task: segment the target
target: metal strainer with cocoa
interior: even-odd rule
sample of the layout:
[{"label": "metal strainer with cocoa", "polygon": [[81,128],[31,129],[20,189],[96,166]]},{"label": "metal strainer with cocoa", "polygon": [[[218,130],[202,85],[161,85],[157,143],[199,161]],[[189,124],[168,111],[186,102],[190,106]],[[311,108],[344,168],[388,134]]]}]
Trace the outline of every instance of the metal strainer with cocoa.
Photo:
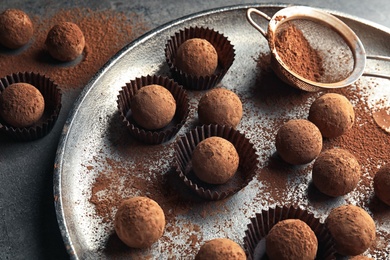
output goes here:
[{"label": "metal strainer with cocoa", "polygon": [[[374,55],[367,56],[361,41],[351,28],[335,16],[327,12],[315,8],[303,6],[290,6],[280,10],[274,14],[272,18],[266,14],[254,8],[248,8],[247,13],[247,18],[250,24],[256,29],[267,39],[272,58],[271,67],[277,76],[290,85],[299,89],[312,92],[318,91],[322,88],[330,89],[346,87],[354,83],[362,76],[371,76],[385,78],[390,78],[390,76],[366,71],[366,59],[386,60],[390,61],[389,57]],[[252,16],[253,13],[269,21],[266,32]]]}]

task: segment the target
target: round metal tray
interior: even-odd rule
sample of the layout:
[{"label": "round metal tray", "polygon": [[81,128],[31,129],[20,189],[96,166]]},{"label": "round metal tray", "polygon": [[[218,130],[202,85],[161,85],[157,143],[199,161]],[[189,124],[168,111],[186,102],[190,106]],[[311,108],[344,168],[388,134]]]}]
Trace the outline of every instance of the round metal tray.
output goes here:
[{"label": "round metal tray", "polygon": [[[264,209],[274,206],[278,202],[263,188],[268,184],[260,182],[257,177],[245,188],[236,194],[222,201],[188,202],[192,206],[183,211],[173,207],[169,212],[170,216],[164,236],[149,249],[136,250],[122,246],[115,236],[112,221],[104,222],[90,201],[93,185],[99,174],[112,171],[126,173],[123,178],[147,179],[157,175],[168,174],[173,158],[173,141],[157,146],[144,146],[132,140],[126,128],[120,122],[117,109],[117,96],[122,86],[134,78],[151,74],[170,75],[165,61],[164,47],[169,37],[181,29],[192,26],[201,26],[213,28],[227,36],[234,46],[236,55],[234,63],[220,84],[224,87],[235,91],[244,103],[244,116],[238,128],[254,143],[259,153],[260,167],[265,165],[267,160],[275,151],[272,137],[275,133],[265,131],[266,126],[274,124],[271,119],[283,114],[281,120],[297,117],[305,118],[310,99],[290,111],[271,104],[259,106],[254,100],[253,91],[256,86],[256,77],[261,69],[256,62],[259,54],[268,50],[267,41],[246,21],[246,10],[250,7],[255,7],[271,15],[284,6],[277,5],[239,5],[199,13],[171,22],[148,33],[128,45],[111,59],[94,77],[85,88],[76,102],[65,125],[56,156],[54,182],[55,207],[60,228],[67,248],[71,258],[78,259],[136,258],[141,257],[152,259],[191,259],[204,241],[217,237],[228,237],[242,244],[249,218]],[[390,53],[390,30],[375,24],[342,14],[332,12],[350,26],[362,40],[368,53],[385,55]],[[314,207],[308,202],[307,191],[311,174],[292,180],[288,189],[283,194],[282,203],[306,207],[323,221],[332,208],[346,201],[360,201],[359,193],[352,193],[339,200],[323,203],[318,207]],[[381,248],[370,248],[369,253],[373,256],[389,256],[390,246],[385,239],[389,237],[390,210],[387,210],[376,223],[379,230],[377,241],[382,241]],[[178,134],[183,134],[196,124],[196,106],[202,92],[188,91],[191,104],[191,111],[188,121]],[[123,183],[118,181],[116,189],[123,198],[133,195],[148,195],[142,187],[124,187]],[[184,199],[170,195],[170,205],[177,207]],[[136,164],[144,166],[144,177],[140,170],[136,170]],[[109,192],[103,189],[99,196],[109,196]],[[378,79],[378,84],[389,83]],[[381,69],[390,71],[387,66]],[[289,97],[283,96],[287,103]]]}]

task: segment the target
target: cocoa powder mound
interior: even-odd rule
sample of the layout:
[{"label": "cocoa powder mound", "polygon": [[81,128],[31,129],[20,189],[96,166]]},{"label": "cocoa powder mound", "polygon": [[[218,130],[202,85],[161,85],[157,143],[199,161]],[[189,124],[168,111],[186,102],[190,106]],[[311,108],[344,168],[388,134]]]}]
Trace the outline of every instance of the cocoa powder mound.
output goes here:
[{"label": "cocoa powder mound", "polygon": [[312,48],[302,32],[291,23],[288,23],[287,28],[278,33],[275,38],[275,46],[276,50],[282,61],[286,64],[288,68],[304,78],[313,81],[319,81],[319,80],[323,73],[322,60],[317,51]]},{"label": "cocoa powder mound", "polygon": [[[34,27],[34,34],[30,43],[26,46],[19,50],[11,52],[4,49],[0,49],[0,77],[19,72],[30,71],[43,74],[55,81],[62,90],[80,88],[85,86],[92,77],[110,58],[127,44],[149,29],[141,16],[134,13],[130,15],[110,10],[96,11],[85,8],[73,8],[75,9],[64,10],[57,13],[50,17],[32,17]],[[86,44],[82,58],[70,63],[59,62],[51,58],[45,46],[45,42],[48,33],[51,27],[62,22],[71,22],[77,24],[80,28],[84,35]]]}]

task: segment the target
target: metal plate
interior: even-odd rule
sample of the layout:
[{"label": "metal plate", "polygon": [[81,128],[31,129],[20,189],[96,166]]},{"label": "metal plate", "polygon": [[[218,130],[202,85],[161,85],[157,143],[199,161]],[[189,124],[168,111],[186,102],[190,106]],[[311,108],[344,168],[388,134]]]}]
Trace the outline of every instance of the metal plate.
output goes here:
[{"label": "metal plate", "polygon": [[[306,118],[308,105],[313,101],[314,95],[290,111],[272,104],[265,104],[261,106],[252,100],[256,83],[256,76],[261,68],[256,66],[256,60],[260,53],[268,50],[267,41],[246,21],[246,9],[251,6],[240,5],[200,13],[185,17],[153,30],[127,46],[110,60],[88,84],[76,102],[65,125],[56,156],[54,183],[55,200],[58,222],[69,253],[75,259],[135,258],[182,259],[191,259],[204,241],[217,237],[228,237],[241,244],[250,216],[278,203],[263,189],[267,184],[261,182],[256,178],[244,189],[224,201],[212,202],[188,202],[191,207],[184,210],[176,210],[181,205],[186,208],[185,199],[169,195],[170,202],[159,201],[167,208],[169,204],[174,208],[167,210],[170,216],[164,237],[148,249],[136,250],[119,245],[115,241],[112,221],[103,222],[90,201],[93,183],[99,174],[116,170],[127,175],[122,178],[142,178],[151,183],[150,177],[167,174],[170,168],[173,152],[172,142],[157,146],[143,146],[132,140],[124,126],[119,121],[116,100],[119,91],[124,84],[132,79],[149,74],[169,75],[164,55],[164,46],[169,37],[179,30],[191,26],[203,26],[212,28],[226,35],[235,47],[236,59],[220,85],[236,92],[244,103],[244,117],[238,127],[256,146],[262,166],[275,151],[273,140],[275,133],[264,130],[277,119],[284,121],[290,118]],[[290,183],[283,196],[282,202],[309,208],[318,217],[324,220],[331,208],[349,201],[358,203],[362,196],[356,191],[337,200],[323,202],[314,207],[308,202],[307,191],[311,175],[300,176]],[[390,55],[390,37],[389,30],[375,24],[342,14],[333,12],[353,29],[362,40],[368,53]],[[381,220],[376,219],[380,247],[370,249],[369,253],[373,256],[389,256],[390,246],[388,240],[390,229],[390,209],[381,213]],[[186,133],[196,122],[196,104],[203,92],[189,92],[191,107],[190,118],[179,134]],[[134,195],[148,195],[142,187],[124,187],[123,183],[117,182],[114,187],[123,198]],[[251,5],[267,13],[271,16],[283,6]],[[388,85],[388,81],[376,79],[369,79],[381,86]],[[389,90],[378,88],[382,95],[389,95]],[[141,163],[144,167],[144,177],[140,170],[135,169]],[[382,71],[390,71],[388,65],[382,65]],[[100,195],[104,198],[106,190],[102,190]],[[288,95],[283,97],[288,103]]]}]

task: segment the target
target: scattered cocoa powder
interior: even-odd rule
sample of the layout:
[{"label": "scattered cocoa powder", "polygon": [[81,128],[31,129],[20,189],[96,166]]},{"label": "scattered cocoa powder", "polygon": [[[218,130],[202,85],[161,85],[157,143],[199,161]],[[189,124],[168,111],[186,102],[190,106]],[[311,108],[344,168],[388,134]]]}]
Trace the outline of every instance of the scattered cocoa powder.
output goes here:
[{"label": "scattered cocoa powder", "polygon": [[282,61],[286,64],[288,68],[304,78],[313,81],[318,81],[323,73],[322,60],[317,51],[312,48],[302,32],[295,26],[291,23],[287,23],[287,27],[276,34],[275,41],[275,46],[276,50]]},{"label": "scattered cocoa powder", "polygon": [[[148,30],[148,26],[140,15],[134,14],[127,15],[123,13],[110,10],[96,11],[90,9],[74,8],[75,9],[64,10],[57,13],[50,17],[43,17],[31,16],[34,26],[34,34],[30,43],[19,50],[12,52],[4,49],[0,49],[0,77],[19,72],[31,71],[43,74],[55,81],[62,90],[80,88],[86,85],[93,75],[116,53],[127,44]],[[86,44],[83,57],[81,61],[77,60],[76,63],[64,63],[56,61],[51,57],[45,47],[45,41],[48,33],[51,27],[61,22],[71,22],[77,24],[84,34]]]}]

